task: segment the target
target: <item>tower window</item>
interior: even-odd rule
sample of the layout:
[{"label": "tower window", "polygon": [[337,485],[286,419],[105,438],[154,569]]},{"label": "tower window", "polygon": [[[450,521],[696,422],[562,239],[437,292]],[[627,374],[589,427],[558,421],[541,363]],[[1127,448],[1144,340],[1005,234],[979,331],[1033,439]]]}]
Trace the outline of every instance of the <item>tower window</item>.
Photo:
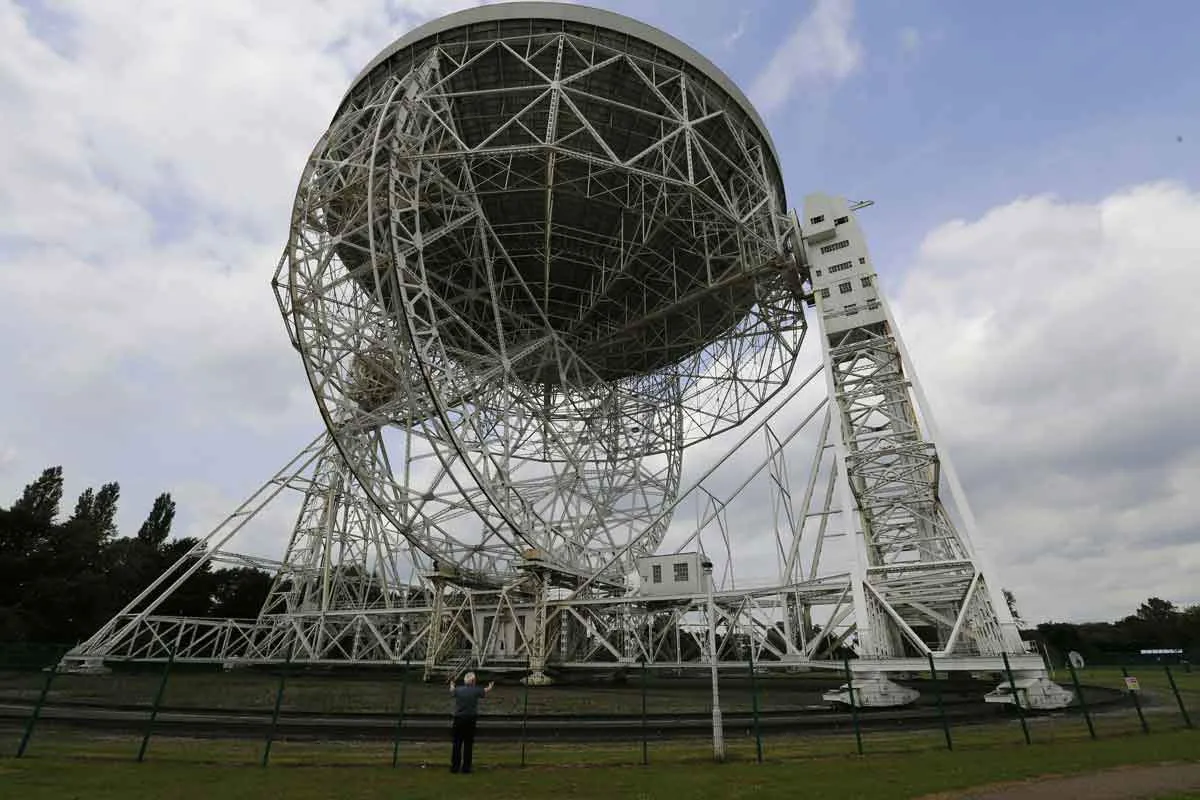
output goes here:
[{"label": "tower window", "polygon": [[862,285],[864,288],[872,286],[871,276],[865,276],[861,278]]},{"label": "tower window", "polygon": [[652,565],[652,583],[657,584],[662,583],[662,568],[660,564]]},{"label": "tower window", "polygon": [[852,292],[852,285],[850,281],[846,281],[838,285],[840,294],[844,294]]},{"label": "tower window", "polygon": [[824,215],[821,215],[810,218],[810,224],[816,225],[824,221],[825,218]]},{"label": "tower window", "polygon": [[827,254],[834,251],[845,248],[849,246],[849,240],[843,240],[826,246],[822,247],[820,251],[823,254]]},{"label": "tower window", "polygon": [[821,298],[830,298],[830,288],[821,288]]},{"label": "tower window", "polygon": [[859,257],[858,261],[860,265],[861,264],[866,264],[866,258],[864,257]]},{"label": "tower window", "polygon": [[678,562],[673,565],[674,575],[674,579],[675,583],[686,582],[689,580],[688,562]]},{"label": "tower window", "polygon": [[848,222],[848,216],[844,216],[835,219],[835,225],[840,225]]}]

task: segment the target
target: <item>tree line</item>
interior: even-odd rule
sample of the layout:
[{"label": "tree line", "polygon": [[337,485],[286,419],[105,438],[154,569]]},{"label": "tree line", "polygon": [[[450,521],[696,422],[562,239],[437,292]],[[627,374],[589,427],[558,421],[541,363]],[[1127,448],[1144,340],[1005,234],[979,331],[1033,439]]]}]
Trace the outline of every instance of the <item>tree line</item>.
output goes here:
[{"label": "tree line", "polygon": [[[115,482],[82,491],[68,517],[61,512],[64,487],[61,466],[45,469],[8,508],[0,508],[0,641],[67,644],[85,640],[199,541],[194,538],[171,538],[176,506],[169,493],[159,494],[135,536],[120,536],[115,522],[121,490]],[[260,570],[245,568],[212,569],[207,563],[156,610],[156,614],[222,618],[258,616],[273,577]]]},{"label": "tree line", "polygon": [[[196,538],[171,538],[176,506],[169,493],[159,494],[135,535],[121,537],[115,523],[121,488],[115,482],[82,491],[69,516],[62,517],[63,471],[58,465],[44,470],[8,508],[0,508],[0,642],[74,643],[90,636],[179,558],[197,544]],[[1025,638],[1040,640],[1058,661],[1073,649],[1092,661],[1134,653],[1144,649],[1182,649],[1194,660],[1200,659],[1200,604],[1184,608],[1153,596],[1130,615],[1114,622],[1048,622],[1024,631]],[[162,615],[219,618],[253,618],[261,611],[273,576],[251,567],[213,569],[207,563],[155,611]],[[1020,623],[1013,594],[1005,591],[1005,600]]]},{"label": "tree line", "polygon": [[1102,663],[1144,650],[1182,650],[1185,657],[1194,662],[1200,659],[1200,604],[1179,608],[1173,602],[1152,596],[1140,605],[1133,614],[1112,622],[1089,622],[1083,623],[1051,622],[1039,624],[1036,628],[1036,637],[1049,648],[1056,661],[1062,661],[1070,651],[1078,651],[1087,662]]}]

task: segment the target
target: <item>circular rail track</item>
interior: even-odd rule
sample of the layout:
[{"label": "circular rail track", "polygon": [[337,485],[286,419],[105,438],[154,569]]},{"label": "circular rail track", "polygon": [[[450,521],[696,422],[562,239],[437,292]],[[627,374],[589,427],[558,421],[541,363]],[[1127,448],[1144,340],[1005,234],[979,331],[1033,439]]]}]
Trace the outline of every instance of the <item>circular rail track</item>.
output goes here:
[{"label": "circular rail track", "polygon": [[[640,714],[588,713],[523,715],[502,713],[481,715],[479,729],[491,739],[570,742],[638,740],[644,735],[654,739],[702,737],[711,734],[711,717],[708,712],[649,712],[644,719]],[[277,720],[275,738],[314,741],[391,740],[397,734],[397,712],[327,712],[283,710]],[[154,722],[155,735],[227,739],[265,738],[272,725],[271,709],[241,710],[163,705]],[[145,732],[150,712],[149,705],[55,700],[42,706],[39,726],[109,734]],[[758,712],[760,729],[773,734],[815,735],[845,733],[853,727],[850,710],[834,710],[826,704]],[[941,713],[929,687],[911,708],[858,710],[859,726],[866,731],[927,730],[941,726]],[[982,703],[983,684],[947,688],[942,700],[948,722],[954,727],[1012,719],[1015,709]],[[449,725],[448,713],[405,713],[400,728],[404,740],[443,740]],[[29,719],[34,705],[26,699],[0,697],[0,727],[17,727]],[[1120,690],[1091,686],[1086,688],[1090,708],[1099,711],[1128,703]],[[750,733],[755,717],[749,709],[725,709],[722,717],[727,734]],[[1026,712],[1032,716],[1075,714],[1080,710],[1075,706],[1060,712]]]}]

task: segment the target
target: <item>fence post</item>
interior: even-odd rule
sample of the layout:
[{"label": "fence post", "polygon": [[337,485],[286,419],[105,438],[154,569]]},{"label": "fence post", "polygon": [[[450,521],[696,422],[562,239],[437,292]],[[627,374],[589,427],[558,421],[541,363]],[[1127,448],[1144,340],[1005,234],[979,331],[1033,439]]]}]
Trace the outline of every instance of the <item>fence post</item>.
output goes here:
[{"label": "fence post", "polygon": [[523,713],[522,718],[521,747],[521,767],[526,767],[526,748],[529,687],[528,676],[527,676],[524,687]]},{"label": "fence post", "polygon": [[930,651],[928,658],[930,668],[931,678],[934,688],[936,703],[942,725],[947,748],[949,750],[953,750],[951,732],[944,704],[941,683],[937,676],[937,672],[933,654]]},{"label": "fence post", "polygon": [[1090,710],[1085,698],[1083,688],[1079,680],[1075,666],[1071,662],[1070,658],[1067,658],[1067,666],[1070,672],[1075,690],[1078,697],[1089,732],[1090,738],[1095,740],[1097,737],[1093,722],[1090,714]]},{"label": "fence post", "polygon": [[753,640],[750,644],[750,671],[752,698],[753,725],[756,742],[756,758],[758,763],[763,763],[763,748],[759,712],[759,700],[756,671],[756,667]]},{"label": "fence post", "polygon": [[154,700],[144,736],[136,759],[138,763],[143,762],[156,718],[167,685],[175,654],[175,648],[171,647],[168,653],[168,659],[164,667],[162,675]]},{"label": "fence post", "polygon": [[392,769],[396,768],[398,764],[398,754],[402,732],[402,728],[406,707],[406,698],[409,667],[410,667],[410,657],[406,659],[402,674],[402,683],[400,701],[400,706],[395,735],[392,758]]},{"label": "fence post", "polygon": [[[1130,689],[1130,694],[1133,700],[1138,717],[1144,734],[1149,734],[1149,728],[1140,701],[1139,692]],[[1126,667],[1122,666],[1122,672],[1125,679],[1130,677]]]},{"label": "fence post", "polygon": [[647,717],[647,662],[643,656],[641,670],[641,722],[642,744],[642,765],[648,765]]},{"label": "fence post", "polygon": [[281,711],[282,701],[284,696],[286,681],[293,655],[290,648],[287,658],[281,669],[272,715],[271,723],[268,732],[261,764],[264,768],[268,766],[274,739]]},{"label": "fence post", "polygon": [[863,755],[863,746],[856,701],[854,694],[854,688],[851,671],[848,657],[844,661],[844,666],[852,717],[852,723],[855,735],[857,752],[859,755]]},{"label": "fence post", "polygon": [[1032,744],[1028,723],[1026,719],[1025,712],[1010,664],[1007,653],[1001,653],[1006,675],[1009,681],[1015,706],[1016,704],[1025,741],[1028,746]]},{"label": "fence post", "polygon": [[1184,720],[1186,727],[1190,729],[1194,727],[1181,695],[1179,691],[1171,669],[1169,664],[1164,663],[1164,669],[1167,675],[1170,686],[1174,694]]},{"label": "fence post", "polygon": [[38,721],[52,683],[57,674],[59,660],[57,656],[48,669],[47,674],[31,715],[27,722],[15,758],[22,758],[32,737],[35,726]]}]

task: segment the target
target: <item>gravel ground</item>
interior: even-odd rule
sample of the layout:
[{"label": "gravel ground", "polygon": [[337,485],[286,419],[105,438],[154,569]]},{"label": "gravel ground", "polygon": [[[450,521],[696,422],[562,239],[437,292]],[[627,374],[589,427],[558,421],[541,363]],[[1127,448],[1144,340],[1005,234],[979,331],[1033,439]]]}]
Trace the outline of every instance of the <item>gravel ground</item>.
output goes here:
[{"label": "gravel ground", "polygon": [[1187,763],[1147,766],[1130,766],[1081,775],[1039,778],[1025,781],[979,787],[963,792],[945,793],[929,796],[921,800],[1070,800],[1076,798],[1083,800],[1131,800],[1135,798],[1153,798],[1191,796],[1192,791],[1200,798],[1200,763]]}]

